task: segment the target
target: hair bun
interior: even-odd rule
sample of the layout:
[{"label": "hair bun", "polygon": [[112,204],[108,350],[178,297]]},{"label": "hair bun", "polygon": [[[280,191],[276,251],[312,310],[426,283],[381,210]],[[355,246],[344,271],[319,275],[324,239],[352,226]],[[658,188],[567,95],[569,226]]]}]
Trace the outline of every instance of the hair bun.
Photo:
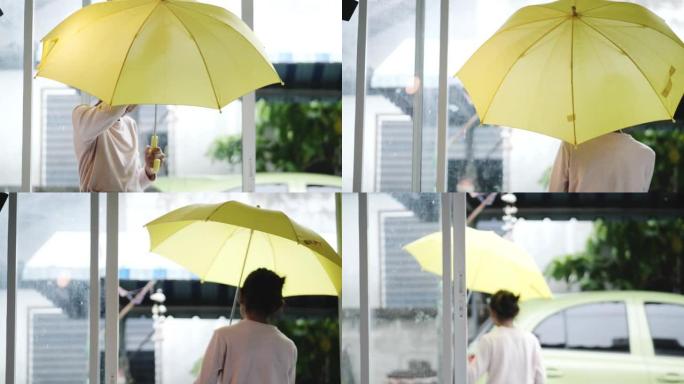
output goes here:
[{"label": "hair bun", "polygon": [[499,290],[491,297],[489,305],[491,311],[493,311],[495,315],[499,320],[504,321],[510,320],[516,317],[519,311],[518,302],[520,298],[520,295],[515,295],[511,292],[506,290]]}]

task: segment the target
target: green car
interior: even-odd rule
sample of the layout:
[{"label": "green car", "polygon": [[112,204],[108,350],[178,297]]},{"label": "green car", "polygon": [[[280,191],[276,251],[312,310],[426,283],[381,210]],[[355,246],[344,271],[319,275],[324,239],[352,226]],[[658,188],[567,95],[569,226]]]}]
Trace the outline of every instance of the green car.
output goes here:
[{"label": "green car", "polygon": [[684,383],[684,295],[639,291],[608,291],[604,292],[587,292],[558,295],[551,299],[527,301],[521,304],[521,310],[515,323],[518,327],[533,332],[540,341],[549,384],[584,384],[589,383],[612,384],[639,384]]},{"label": "green car", "polygon": [[[341,192],[342,182],[341,176],[307,173],[288,173],[284,172],[276,173],[263,172],[255,174],[255,192]],[[242,179],[240,174],[230,174],[228,175],[218,175],[183,177],[161,177],[150,187],[150,191],[167,192],[240,192],[242,188]]]}]

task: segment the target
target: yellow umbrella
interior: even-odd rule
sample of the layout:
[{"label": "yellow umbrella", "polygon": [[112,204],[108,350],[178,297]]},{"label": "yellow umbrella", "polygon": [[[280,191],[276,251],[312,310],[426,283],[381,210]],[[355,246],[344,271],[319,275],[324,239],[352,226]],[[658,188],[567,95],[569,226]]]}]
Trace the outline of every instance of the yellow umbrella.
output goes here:
[{"label": "yellow umbrella", "polygon": [[660,18],[641,6],[631,3],[596,0],[559,0],[551,3],[526,7],[519,10],[486,42],[481,46],[457,73],[472,100],[482,123],[516,127],[558,138],[572,144],[577,144],[622,128],[652,121],[672,119],[684,92],[684,44]]},{"label": "yellow umbrella", "polygon": [[243,95],[263,86],[282,82],[253,31],[239,18],[223,8],[194,1],[172,0],[118,0],[90,5],[69,16],[43,38],[43,52],[37,75],[58,81],[89,93],[111,105],[136,104],[164,104],[197,106],[219,109]]},{"label": "yellow umbrella", "polygon": [[339,295],[341,288],[341,258],[321,236],[295,222],[282,212],[252,207],[235,201],[229,201],[221,204],[202,204],[190,205],[170,212],[145,225],[150,235],[150,251],[171,259],[197,275],[201,280],[226,284],[239,287],[250,272],[258,268],[265,267],[287,278],[283,291],[285,296],[311,295]]},{"label": "yellow umbrella", "polygon": [[[533,298],[550,298],[552,294],[543,276],[531,256],[518,246],[490,231],[481,231],[466,227],[466,287],[471,290],[488,293],[494,293],[501,289],[506,289],[521,296],[521,301]],[[423,269],[438,275],[442,275],[442,241],[441,232],[437,232],[421,238],[405,246],[404,249],[416,259]]]}]

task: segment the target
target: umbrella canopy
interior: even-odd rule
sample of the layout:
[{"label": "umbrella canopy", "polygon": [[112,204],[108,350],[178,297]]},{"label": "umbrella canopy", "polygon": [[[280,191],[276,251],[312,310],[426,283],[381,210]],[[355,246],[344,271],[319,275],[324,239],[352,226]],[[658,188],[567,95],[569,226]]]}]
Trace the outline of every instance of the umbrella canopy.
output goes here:
[{"label": "umbrella canopy", "polygon": [[647,122],[672,119],[684,92],[684,44],[660,18],[641,6],[631,3],[596,0],[561,0],[552,3],[525,7],[516,12],[494,35],[477,50],[456,75],[463,82],[483,124],[503,125],[529,130],[558,138],[572,144],[577,144],[619,129]]},{"label": "umbrella canopy", "polygon": [[64,83],[92,94],[110,105],[135,104],[166,104],[199,106],[219,109],[252,90],[281,81],[253,31],[236,16],[223,8],[193,1],[171,0],[118,0],[90,5],[72,14],[43,38],[43,52],[37,75]]},{"label": "umbrella canopy", "polygon": [[[552,294],[543,276],[531,256],[518,246],[490,231],[481,231],[466,227],[466,287],[471,290],[488,293],[494,293],[501,289],[505,289],[521,296],[521,300],[536,298],[550,298]],[[440,275],[442,274],[442,240],[441,231],[420,238],[403,248],[415,258],[424,270]]]},{"label": "umbrella canopy", "polygon": [[187,268],[203,280],[236,286],[240,286],[250,272],[262,267],[267,268],[287,278],[283,291],[284,296],[315,295],[339,295],[341,288],[341,258],[321,236],[295,222],[282,212],[252,207],[235,201],[229,201],[221,204],[202,204],[190,205],[170,212],[145,225],[150,235],[150,251],[166,257]]}]

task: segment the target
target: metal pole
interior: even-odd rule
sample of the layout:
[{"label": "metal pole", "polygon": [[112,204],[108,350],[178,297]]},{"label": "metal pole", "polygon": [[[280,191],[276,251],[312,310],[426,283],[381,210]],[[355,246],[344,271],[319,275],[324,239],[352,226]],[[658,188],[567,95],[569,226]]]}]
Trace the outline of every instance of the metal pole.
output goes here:
[{"label": "metal pole", "polygon": [[437,121],[438,125],[437,134],[437,173],[436,177],[437,183],[437,192],[446,192],[446,184],[447,140],[448,118],[448,89],[447,76],[448,54],[448,26],[449,0],[441,0],[440,15],[440,39],[439,72],[438,112]]},{"label": "metal pole", "polygon": [[424,65],[425,25],[425,0],[416,0],[415,52],[414,79],[415,92],[413,95],[413,114],[412,118],[413,122],[412,155],[412,192],[421,192],[422,162],[422,138],[423,114]]},{"label": "metal pole", "polygon": [[361,192],[362,187],[363,165],[364,135],[365,104],[366,88],[366,69],[367,21],[367,0],[359,0],[357,47],[356,78],[355,113],[354,146],[353,181],[352,192]]},{"label": "metal pole", "polygon": [[99,194],[91,191],[90,196],[90,264],[89,287],[89,379],[89,383],[94,384],[99,383],[99,330],[100,308],[99,251]]},{"label": "metal pole", "polygon": [[17,286],[17,197],[17,193],[9,193],[8,227],[7,258],[7,304],[6,331],[5,384],[15,384],[15,355],[16,333]]},{"label": "metal pole", "polygon": [[106,255],[105,296],[105,384],[116,384],[118,376],[119,340],[119,302],[118,289],[119,285],[118,272],[118,193],[107,193]]},{"label": "metal pole", "polygon": [[250,230],[250,232],[246,250],[240,275],[234,296],[233,305],[232,303],[229,325],[231,325],[234,318],[235,311],[238,300],[240,289],[247,260],[248,255],[250,248],[254,230]]},{"label": "metal pole", "polygon": [[439,368],[440,378],[440,383],[450,384],[453,383],[453,353],[452,324],[453,320],[452,301],[452,281],[451,274],[452,270],[451,265],[452,256],[451,249],[451,211],[450,194],[440,193],[441,203],[440,207],[441,212],[442,250],[442,333],[442,340],[441,363]]},{"label": "metal pole", "polygon": [[359,235],[359,288],[360,310],[360,384],[370,384],[370,341],[369,343],[370,331],[369,286],[368,281],[369,276],[368,269],[368,245],[367,232],[368,222],[367,195],[363,193],[358,193]]},{"label": "metal pole", "polygon": [[[252,92],[242,97],[242,192],[254,192],[255,188],[256,156],[256,138],[255,115],[255,93]],[[254,27],[254,9],[253,0],[242,0],[241,5],[242,19],[252,30]]]},{"label": "metal pole", "polygon": [[452,200],[453,206],[452,211],[453,239],[453,267],[455,296],[454,297],[455,308],[454,333],[454,362],[455,382],[465,384],[467,380],[467,347],[468,343],[467,330],[466,266],[465,257],[465,241],[466,219],[465,193],[459,193],[457,194],[452,194]]},{"label": "metal pole", "polygon": [[23,95],[22,142],[22,171],[21,192],[31,192],[32,188],[31,183],[31,165],[32,117],[32,92],[33,70],[33,24],[34,0],[25,0],[24,5],[24,20],[23,75]]}]

